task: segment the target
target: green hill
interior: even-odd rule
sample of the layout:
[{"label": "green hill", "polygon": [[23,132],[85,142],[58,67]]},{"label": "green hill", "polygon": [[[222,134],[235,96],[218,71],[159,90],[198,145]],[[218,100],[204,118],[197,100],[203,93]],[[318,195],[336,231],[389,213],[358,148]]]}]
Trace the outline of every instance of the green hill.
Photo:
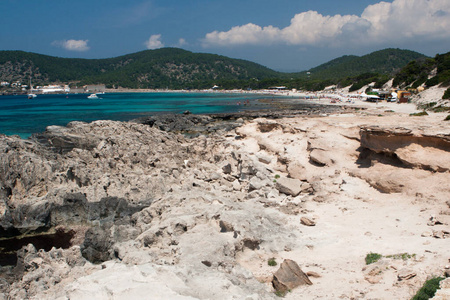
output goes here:
[{"label": "green hill", "polygon": [[423,84],[428,87],[440,84],[446,86],[450,86],[450,52],[445,54],[437,55],[433,58],[423,58],[412,61],[405,66],[394,78],[393,84],[396,86],[405,87],[411,87],[415,88]]},{"label": "green hill", "polygon": [[[353,85],[354,89],[374,81],[380,84],[384,83],[403,67],[412,61],[419,60],[427,61],[425,56],[419,53],[407,50],[393,49],[380,50],[360,57],[356,56],[345,56],[337,58],[310,70],[298,73],[280,73],[253,62],[212,54],[195,53],[177,48],[165,48],[154,50],[148,50],[113,58],[103,59],[84,59],[62,58],[20,51],[0,51],[0,81],[27,83],[31,75],[34,86],[53,83],[71,83],[71,85],[80,85],[102,83],[109,87],[144,88],[166,88],[175,89],[198,88],[209,88],[216,84],[225,89],[240,88],[244,89],[249,88],[258,89],[281,85],[291,88],[310,90],[322,90],[326,85],[337,84],[343,86]],[[412,70],[416,67],[411,65]],[[405,81],[411,80],[398,79]]]},{"label": "green hill", "polygon": [[311,78],[325,80],[339,80],[348,77],[356,76],[367,73],[374,73],[382,75],[393,75],[410,62],[417,59],[426,57],[425,55],[412,51],[389,48],[371,53],[360,57],[356,56],[344,56],[331,61],[309,70]]},{"label": "green hill", "polygon": [[171,88],[175,89],[192,87],[199,88],[208,87],[217,82],[224,81],[249,80],[253,78],[257,80],[280,77],[282,74],[252,62],[211,54],[193,53],[185,50],[174,48],[165,48],[154,50],[149,50],[113,58],[105,59],[83,59],[61,58],[19,51],[0,51],[0,80],[10,82],[16,80],[27,82],[31,73],[34,84],[39,84],[55,82],[72,82],[76,81],[80,84],[103,83],[110,87],[117,86],[132,88]]}]

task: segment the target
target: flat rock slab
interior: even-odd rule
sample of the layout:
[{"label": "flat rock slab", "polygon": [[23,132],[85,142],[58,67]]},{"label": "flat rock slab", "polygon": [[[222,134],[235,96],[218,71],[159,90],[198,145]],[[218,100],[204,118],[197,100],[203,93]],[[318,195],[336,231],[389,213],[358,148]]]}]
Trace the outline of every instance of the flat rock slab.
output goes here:
[{"label": "flat rock slab", "polygon": [[330,166],[334,163],[333,159],[332,159],[328,156],[329,154],[328,152],[321,149],[313,149],[310,153],[310,157],[311,161],[312,161],[320,166]]},{"label": "flat rock slab", "polygon": [[410,269],[404,268],[399,271],[397,276],[399,281],[406,280],[410,279],[416,276],[417,275],[414,271]]},{"label": "flat rock slab", "polygon": [[282,177],[282,178],[277,179],[276,186],[277,190],[282,193],[289,195],[296,196],[302,191],[302,181],[295,179]]},{"label": "flat rock slab", "polygon": [[301,285],[313,285],[309,278],[300,268],[296,262],[292,260],[286,259],[280,266],[280,267],[275,273],[273,277],[273,281],[272,281],[274,288],[278,291],[282,292],[286,292],[297,287]]}]

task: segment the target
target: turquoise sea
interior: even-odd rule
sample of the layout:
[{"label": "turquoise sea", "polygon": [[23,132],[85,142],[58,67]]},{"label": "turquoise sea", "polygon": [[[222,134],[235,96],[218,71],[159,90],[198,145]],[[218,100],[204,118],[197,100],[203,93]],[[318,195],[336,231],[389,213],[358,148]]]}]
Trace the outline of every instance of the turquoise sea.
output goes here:
[{"label": "turquoise sea", "polygon": [[[87,94],[51,95],[39,95],[34,99],[27,99],[27,95],[7,96],[0,96],[0,133],[8,135],[18,135],[23,138],[28,138],[31,134],[44,131],[48,125],[60,125],[64,126],[71,121],[81,121],[90,122],[96,120],[108,120],[127,121],[152,114],[173,113],[181,113],[187,110],[195,114],[207,114],[212,113],[235,112],[251,109],[262,109],[256,104],[258,99],[272,99],[274,96],[251,94],[205,93],[197,93],[190,92],[186,93],[109,93],[98,96],[102,99],[87,99]],[[250,104],[243,106],[243,102]]]}]

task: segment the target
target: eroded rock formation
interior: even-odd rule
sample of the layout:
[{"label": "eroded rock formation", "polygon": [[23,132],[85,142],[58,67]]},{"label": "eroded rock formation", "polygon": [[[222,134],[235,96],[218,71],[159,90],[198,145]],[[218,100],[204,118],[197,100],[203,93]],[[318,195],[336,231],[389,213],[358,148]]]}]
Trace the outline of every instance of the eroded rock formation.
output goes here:
[{"label": "eroded rock formation", "polygon": [[[284,119],[249,119],[230,118],[230,123],[188,115],[191,131],[186,133],[182,123],[172,124],[172,119],[147,119],[144,124],[101,121],[90,123],[73,122],[66,127],[52,126],[29,141],[0,135],[0,224],[2,237],[10,239],[21,237],[40,239],[44,235],[58,234],[67,242],[60,246],[50,239],[46,248],[26,243],[18,248],[14,264],[3,263],[0,286],[2,295],[14,299],[36,298],[43,299],[91,298],[106,299],[110,296],[163,299],[274,299],[273,279],[291,289],[267,263],[268,259],[295,261],[309,274],[322,274],[307,280],[308,285],[296,288],[285,297],[353,297],[392,296],[402,298],[411,291],[406,284],[417,283],[438,267],[446,253],[440,239],[422,235],[422,221],[411,220],[411,215],[422,219],[425,227],[430,218],[422,216],[432,209],[439,214],[439,224],[432,224],[437,231],[446,232],[449,221],[447,211],[449,173],[448,166],[448,126],[425,130],[414,124],[375,126],[377,120],[366,116],[295,117]],[[392,251],[410,251],[411,244],[424,258],[402,263],[393,260],[373,282],[383,287],[379,289],[366,280],[362,267],[363,256],[375,247]],[[415,276],[394,285],[389,281],[392,276],[396,282],[405,267],[413,267]],[[330,283],[342,281],[338,295]],[[417,239],[428,239],[426,244],[417,243]],[[424,251],[432,246],[436,254]],[[396,210],[388,209],[394,202]],[[385,238],[389,246],[380,243]]]}]

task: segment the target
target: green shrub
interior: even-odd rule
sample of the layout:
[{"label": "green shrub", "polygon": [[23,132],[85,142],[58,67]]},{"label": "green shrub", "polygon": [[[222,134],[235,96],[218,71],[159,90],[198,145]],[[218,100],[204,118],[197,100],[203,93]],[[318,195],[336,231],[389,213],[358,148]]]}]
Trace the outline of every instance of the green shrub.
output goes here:
[{"label": "green shrub", "polygon": [[276,258],[270,258],[268,261],[268,265],[271,266],[276,266],[277,264],[276,260],[274,259]]},{"label": "green shrub", "polygon": [[368,254],[367,254],[365,259],[366,265],[368,265],[376,262],[382,258],[382,255],[377,253],[370,253]]},{"label": "green shrub", "polygon": [[450,107],[440,106],[436,107],[431,110],[434,112],[443,112],[450,111]]},{"label": "green shrub", "polygon": [[435,102],[429,102],[431,103],[422,104],[418,105],[417,108],[418,109],[427,110],[434,107],[437,103]]},{"label": "green shrub", "polygon": [[450,99],[450,88],[448,88],[444,93],[442,99]]},{"label": "green shrub", "polygon": [[424,116],[429,114],[425,111],[421,111],[423,112],[415,113],[411,113],[410,116]]},{"label": "green shrub", "polygon": [[449,115],[443,120],[446,121],[450,121],[450,115]]},{"label": "green shrub", "polygon": [[423,286],[416,294],[411,300],[426,300],[431,298],[434,297],[435,293],[436,293],[437,289],[439,289],[439,282],[445,279],[441,277],[436,277],[426,281]]},{"label": "green shrub", "polygon": [[398,253],[400,254],[389,255],[385,256],[388,258],[399,259],[406,260],[411,258],[415,258],[416,256],[416,254],[402,253]]},{"label": "green shrub", "polygon": [[279,291],[275,291],[275,295],[279,297],[285,297],[286,293],[287,292]]}]

